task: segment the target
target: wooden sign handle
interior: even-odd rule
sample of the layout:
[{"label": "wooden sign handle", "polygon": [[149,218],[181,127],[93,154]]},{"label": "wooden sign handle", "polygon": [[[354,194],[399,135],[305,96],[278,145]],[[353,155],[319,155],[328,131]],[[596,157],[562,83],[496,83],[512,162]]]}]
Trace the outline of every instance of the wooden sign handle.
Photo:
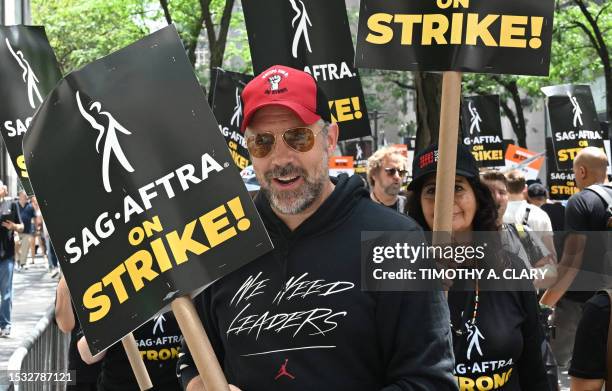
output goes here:
[{"label": "wooden sign handle", "polygon": [[121,340],[136,379],[139,386],[140,390],[144,390],[151,389],[153,386],[141,355],[136,342],[134,335],[131,333],[123,337]]},{"label": "wooden sign handle", "polygon": [[171,307],[193,358],[196,366],[204,384],[206,391],[229,391],[229,386],[199,317],[191,299],[187,296],[183,296],[172,301]]},{"label": "wooden sign handle", "polygon": [[[452,230],[452,220],[454,200],[454,191],[457,151],[457,146],[462,74],[458,72],[444,72],[443,77],[440,120],[438,151],[439,152],[437,169],[433,232],[440,231],[446,237]],[[434,243],[437,236],[434,233]]]}]

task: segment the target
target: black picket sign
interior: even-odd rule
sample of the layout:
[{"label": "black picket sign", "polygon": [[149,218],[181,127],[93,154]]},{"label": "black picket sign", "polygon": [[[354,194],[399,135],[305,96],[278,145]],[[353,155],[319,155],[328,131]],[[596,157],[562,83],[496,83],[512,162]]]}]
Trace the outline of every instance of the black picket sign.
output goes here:
[{"label": "black picket sign", "polygon": [[339,140],[345,140],[372,135],[358,70],[353,66],[354,50],[344,0],[267,0],[264,7],[259,0],[243,0],[242,5],[245,18],[254,70],[257,74],[274,65],[285,65],[308,72],[315,78],[327,96],[333,120],[339,124],[340,129]]},{"label": "black picket sign", "polygon": [[586,85],[562,85],[541,88],[547,97],[547,109],[552,135],[552,143],[557,169],[563,171],[572,171],[573,161],[578,152],[585,147],[596,147],[604,149],[603,139],[605,135],[601,130],[590,87]]},{"label": "black picket sign", "polygon": [[40,26],[0,26],[0,103],[0,131],[12,162],[24,189],[29,196],[33,194],[22,150],[22,139],[28,128],[35,112],[48,94],[61,78],[61,73],[53,51],[48,41],[44,28]]},{"label": "black picket sign", "polygon": [[212,84],[209,99],[210,104],[216,119],[219,124],[219,128],[227,143],[231,154],[237,167],[241,170],[250,165],[250,158],[245,139],[240,129],[243,117],[243,111],[241,98],[241,94],[244,87],[253,77],[249,75],[227,71],[217,68],[211,74]]},{"label": "black picket sign", "polygon": [[461,110],[462,138],[465,145],[469,146],[477,162],[483,167],[496,167],[505,166],[504,147],[502,133],[500,111],[500,99],[498,95],[485,95],[481,96],[472,96],[463,98]]},{"label": "black picket sign", "polygon": [[169,26],[113,54],[92,63],[62,80],[39,109],[24,140],[24,149],[28,170],[91,351],[95,355],[144,323],[178,296],[192,294],[271,249],[271,243],[244,185],[195,76],[175,28]]},{"label": "black picket sign", "polygon": [[564,171],[558,170],[552,140],[551,138],[546,138],[546,155],[547,177],[547,181],[549,193],[549,198],[552,200],[566,200],[579,191],[579,190],[576,186],[574,173],[570,171]]},{"label": "black picket sign", "polygon": [[383,69],[427,71],[453,71],[487,73],[537,75],[548,75],[553,21],[554,0],[518,0],[506,1],[472,0],[403,1],[391,0],[361,0],[355,62],[356,67]]}]

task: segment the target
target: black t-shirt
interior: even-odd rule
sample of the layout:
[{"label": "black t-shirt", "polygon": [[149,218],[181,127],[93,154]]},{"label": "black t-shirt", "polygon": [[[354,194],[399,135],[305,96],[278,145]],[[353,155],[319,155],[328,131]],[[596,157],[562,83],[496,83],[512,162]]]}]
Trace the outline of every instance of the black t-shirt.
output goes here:
[{"label": "black t-shirt", "polygon": [[[3,260],[14,257],[14,233],[6,228],[0,225],[0,260]],[[0,223],[9,220],[17,224],[21,224],[21,219],[18,212],[18,208],[16,202],[9,200],[0,201]]]},{"label": "black t-shirt", "polygon": [[76,386],[68,386],[68,390],[77,390],[79,385],[90,384],[96,384],[101,368],[101,362],[89,365],[82,360],[78,351],[77,342],[83,336],[81,328],[74,306],[72,306],[73,313],[75,320],[75,326],[71,332],[71,339],[69,347],[68,365],[68,369],[75,371],[76,382]]},{"label": "black t-shirt", "polygon": [[553,237],[556,253],[557,251],[557,259],[560,260],[563,252],[563,241],[565,236],[564,232],[565,216],[565,206],[560,203],[557,202],[553,203],[547,203],[541,206],[541,208],[550,218],[553,230]]},{"label": "black t-shirt", "polygon": [[[135,331],[133,333],[153,384],[153,390],[165,391],[182,390],[175,372],[180,346],[181,333],[175,318],[172,312],[168,312],[149,321]],[[117,343],[109,348],[103,360],[102,371],[97,388],[102,391],[138,391],[139,387],[132,371],[122,343]]]},{"label": "black t-shirt", "polygon": [[603,232],[606,230],[607,220],[604,202],[597,194],[589,190],[584,190],[570,197],[565,212],[565,227],[568,235],[574,232],[586,234],[586,231],[602,231],[598,233],[588,233],[580,270],[566,293],[564,297],[579,302],[585,302],[597,292],[605,286],[603,281],[605,245],[608,233]]},{"label": "black t-shirt", "polygon": [[565,208],[562,203],[556,203],[548,203],[544,204],[540,207],[550,218],[553,231],[564,231],[565,213]]},{"label": "black t-shirt", "polygon": [[[540,391],[549,389],[540,348],[544,339],[537,313],[537,302],[535,292],[487,291],[479,293],[479,306],[474,327],[467,327],[466,323],[471,321],[475,299],[475,292],[455,291],[451,289],[448,296],[448,300],[454,332],[455,373],[460,390],[473,390]],[[458,329],[463,334],[457,334]]]},{"label": "black t-shirt", "polygon": [[569,371],[570,376],[586,379],[606,379],[606,363],[608,332],[610,317],[610,303],[609,296],[605,293],[599,293],[586,302],[584,306],[582,316],[577,329],[571,363]]}]

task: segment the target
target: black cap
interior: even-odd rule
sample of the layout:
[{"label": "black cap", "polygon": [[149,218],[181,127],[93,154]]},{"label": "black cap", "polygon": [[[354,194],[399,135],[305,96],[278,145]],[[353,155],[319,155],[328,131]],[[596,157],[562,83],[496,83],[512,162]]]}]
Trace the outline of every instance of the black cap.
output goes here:
[{"label": "black cap", "polygon": [[540,183],[534,183],[529,186],[527,191],[528,197],[533,198],[546,197],[547,195],[547,191],[545,187]]},{"label": "black cap", "polygon": [[[414,191],[422,182],[425,177],[437,171],[437,164],[439,156],[438,148],[438,144],[433,144],[417,154],[413,160],[412,171],[413,180],[408,186],[408,190]],[[479,178],[479,172],[475,158],[466,146],[458,143],[457,151],[456,174],[467,178]]]}]

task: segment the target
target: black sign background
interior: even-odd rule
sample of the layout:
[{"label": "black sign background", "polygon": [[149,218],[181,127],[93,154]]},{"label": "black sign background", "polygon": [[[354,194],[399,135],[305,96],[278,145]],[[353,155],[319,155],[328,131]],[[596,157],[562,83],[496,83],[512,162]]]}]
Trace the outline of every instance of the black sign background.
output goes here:
[{"label": "black sign background", "polygon": [[[242,4],[247,28],[255,75],[274,65],[284,65],[303,70],[307,67],[327,96],[328,101],[336,101],[330,109],[332,116],[337,119],[340,129],[339,139],[344,140],[372,135],[358,70],[353,66],[354,50],[344,0],[266,0],[264,6],[260,0],[243,0]],[[312,52],[309,52],[305,39],[300,39],[296,49],[297,59],[293,55],[293,42],[296,31],[302,31],[300,25],[306,29]],[[335,68],[334,72],[340,79],[330,80],[330,67]],[[303,17],[305,8],[310,24]],[[300,11],[299,16],[293,5]]]},{"label": "black sign background", "polygon": [[547,181],[549,192],[549,198],[553,200],[567,200],[575,193],[580,190],[575,185],[574,173],[570,171],[561,171],[557,169],[555,155],[551,138],[546,138],[546,157],[547,177]]},{"label": "black sign background", "polygon": [[252,78],[252,76],[244,74],[226,71],[216,68],[211,77],[213,81],[209,99],[212,109],[221,131],[227,143],[235,163],[237,167],[241,170],[250,165],[250,158],[243,135],[240,129],[243,117],[241,94],[244,87]]},{"label": "black sign background", "polygon": [[43,26],[0,26],[0,129],[13,165],[24,189],[28,195],[34,195],[31,186],[23,157],[22,144],[23,135],[29,121],[48,93],[62,77],[53,50],[50,46]]},{"label": "black sign background", "polygon": [[354,160],[355,173],[364,176],[364,178],[367,173],[367,160],[373,153],[373,144],[372,140],[352,140],[350,141],[346,141],[344,145],[344,156],[352,156]]},{"label": "black sign background", "polygon": [[[427,71],[455,71],[487,73],[538,75],[548,75],[553,19],[554,0],[519,0],[507,1],[469,0],[469,8],[454,8],[440,9],[435,1],[361,0],[355,62],[356,66],[362,68]],[[429,14],[441,14],[447,16],[450,22],[453,13],[475,13],[480,15],[479,20],[488,14],[501,15],[534,16],[544,17],[541,35],[541,46],[537,49],[529,48],[487,47],[479,39],[476,45],[442,44],[422,46],[421,25],[414,29],[411,45],[401,45],[402,23],[390,23],[393,30],[393,39],[387,44],[375,44],[365,41],[369,31],[367,23],[370,16],[377,13],[422,15]],[[489,28],[493,37],[500,37],[500,19]],[[529,40],[531,27],[527,25],[525,34]],[[461,36],[465,40],[465,21]]]},{"label": "black sign background", "polygon": [[[464,97],[461,109],[461,121],[462,127],[463,143],[471,149],[478,163],[483,167],[494,167],[505,166],[504,148],[502,134],[500,111],[500,99],[498,95],[483,95],[477,96]],[[487,158],[487,154],[491,154],[491,158]]]},{"label": "black sign background", "polygon": [[[271,243],[229,153],[174,27],[169,26],[66,77],[50,95],[38,112],[23,142],[27,164],[35,190],[90,348],[94,354],[106,348],[145,322],[174,298],[191,293],[271,250]],[[110,177],[112,192],[107,192],[103,184],[102,147],[109,141],[110,127],[105,128],[98,153],[95,148],[98,133],[82,115],[76,97],[77,90],[84,107],[104,127],[111,123],[103,113],[107,113],[132,134],[116,131],[120,147],[135,171],[130,172],[111,154]],[[112,285],[101,283],[103,277],[141,250],[153,257],[152,269],[160,273],[137,292],[127,272],[121,276],[128,298],[120,305]],[[90,323],[90,311],[84,307],[83,293],[96,284],[110,297],[111,309],[102,319]],[[222,205],[226,210],[214,220],[227,231],[234,226],[236,234],[215,246],[210,243],[211,236],[205,233],[200,217]],[[176,265],[181,249],[168,243],[173,230],[180,237],[190,238],[210,248],[198,256],[191,250],[185,250],[186,260]],[[79,245],[86,227],[101,244],[89,246],[89,252],[74,263],[69,262],[76,257],[66,244],[73,236]],[[159,217],[164,231],[131,246],[129,238],[146,221],[152,221],[155,216]],[[153,248],[153,241],[165,247],[172,267],[162,273],[158,264],[162,258]],[[124,205],[129,196],[145,211],[140,214],[132,214],[129,222],[125,222]],[[204,180],[202,162],[207,153],[222,167],[221,171],[212,170]],[[189,173],[188,163],[193,165],[193,176],[200,179],[199,183],[190,180],[188,190],[179,181],[178,169]],[[238,196],[250,227],[227,203]],[[158,179],[175,172],[168,182],[176,195],[170,197],[164,184]],[[158,193],[150,201],[150,210],[142,199],[143,188],[146,194]],[[111,221],[116,230],[110,235],[101,235],[96,226],[104,232]],[[99,224],[95,222],[105,213],[109,213]],[[102,105],[96,110],[94,101]]]},{"label": "black sign background", "polygon": [[[574,157],[578,150],[588,146],[604,148],[603,141],[604,134],[601,130],[590,87],[586,85],[562,85],[542,88],[543,92],[547,95],[547,108],[550,120],[553,148],[556,158],[557,168],[562,171],[571,171]],[[577,104],[582,113],[581,117],[582,125],[577,119],[574,127],[575,111],[575,104]],[[578,137],[578,131],[584,131],[585,136],[591,134],[595,138]],[[568,95],[574,96],[576,100],[573,104]]]}]

